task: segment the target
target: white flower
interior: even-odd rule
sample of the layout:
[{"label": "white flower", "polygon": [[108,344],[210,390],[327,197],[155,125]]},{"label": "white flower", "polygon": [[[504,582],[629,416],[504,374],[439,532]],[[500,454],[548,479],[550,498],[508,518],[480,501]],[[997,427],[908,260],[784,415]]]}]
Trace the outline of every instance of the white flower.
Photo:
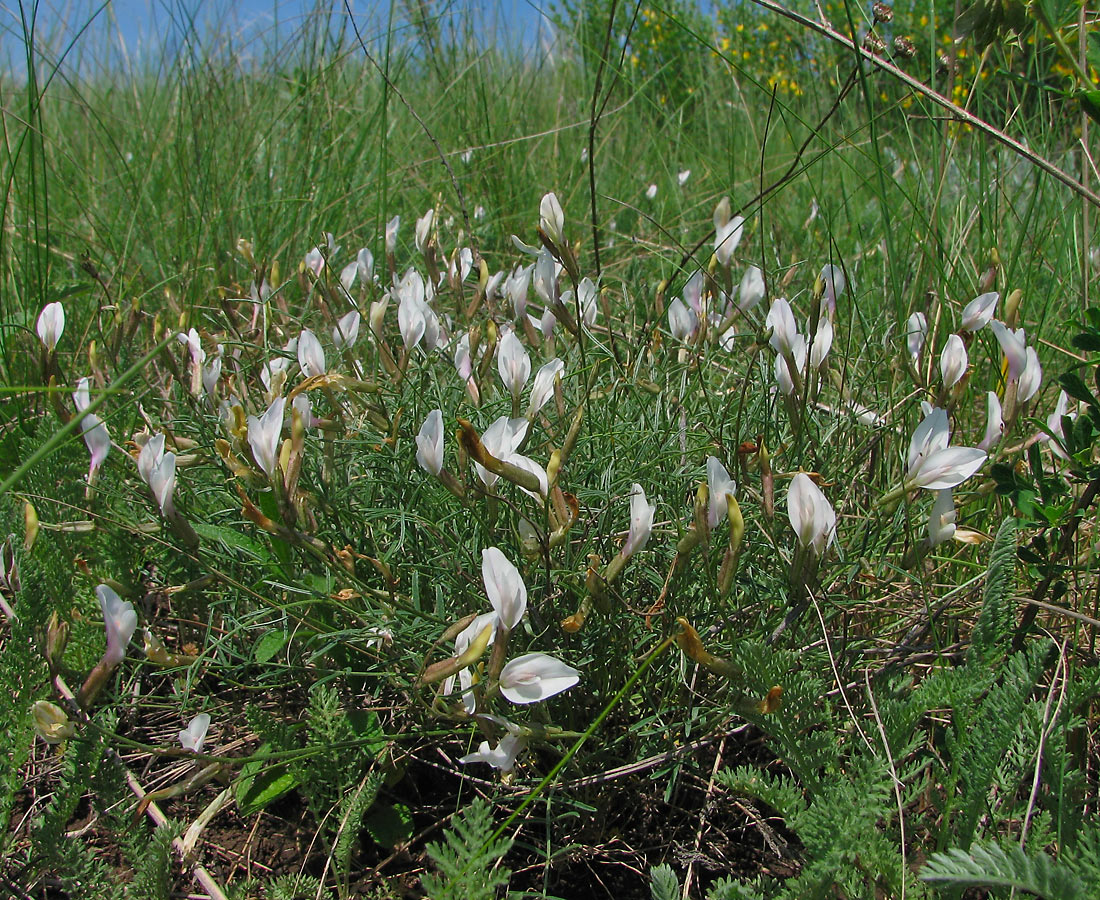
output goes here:
[{"label": "white flower", "polygon": [[906,328],[907,338],[907,348],[910,355],[915,361],[919,357],[925,341],[928,329],[926,317],[922,312],[915,312],[908,317]]},{"label": "white flower", "polygon": [[323,254],[318,247],[314,247],[304,256],[304,265],[307,270],[318,276],[324,267],[325,261]]},{"label": "white flower", "polygon": [[912,435],[907,458],[907,469],[911,472],[920,466],[925,458],[948,447],[950,439],[949,423],[946,410],[939,408],[932,408],[926,412],[924,417]]},{"label": "white flower", "polygon": [[448,276],[452,281],[456,281],[462,283],[466,281],[472,269],[473,261],[472,251],[467,247],[463,247],[452,254],[448,264]]},{"label": "white flower", "polygon": [[795,386],[785,358],[780,355],[776,355],[774,363],[774,376],[779,389],[785,396],[791,396],[794,392]]},{"label": "white flower", "polygon": [[385,250],[387,254],[392,256],[395,252],[396,246],[397,235],[400,224],[400,216],[395,216],[385,224]]},{"label": "white flower", "polygon": [[833,327],[830,318],[823,316],[819,321],[816,333],[810,351],[810,365],[815,369],[821,368],[831,347],[833,339]]},{"label": "white flower", "polygon": [[435,409],[430,412],[421,427],[415,439],[417,447],[416,456],[417,462],[425,471],[434,476],[439,477],[443,464],[443,423],[441,409]]},{"label": "white flower", "polygon": [[202,746],[205,740],[210,723],[211,717],[205,713],[200,713],[193,718],[185,729],[179,732],[178,738],[183,748],[197,754],[202,753]]},{"label": "white flower", "polygon": [[1033,347],[1028,346],[1026,350],[1026,359],[1024,368],[1019,377],[1017,387],[1017,400],[1022,403],[1031,399],[1039,390],[1042,380],[1042,371],[1037,354]]},{"label": "white flower", "polygon": [[503,290],[512,305],[515,319],[520,319],[526,312],[528,291],[535,265],[530,266],[516,266],[505,281]]},{"label": "white flower", "polygon": [[939,490],[955,487],[970,477],[981,467],[987,456],[986,452],[978,448],[958,447],[949,447],[950,434],[947,413],[941,408],[934,408],[919,424],[911,439],[908,455],[908,467],[905,482],[907,487],[919,487],[931,490]]},{"label": "white flower", "polygon": [[517,568],[507,559],[499,548],[492,547],[483,549],[482,574],[487,596],[505,631],[511,631],[519,624],[526,610],[527,600],[527,589]]},{"label": "white flower", "polygon": [[[1062,418],[1068,415],[1069,397],[1063,389],[1059,394],[1055,408],[1046,421],[1049,434],[1045,433],[1039,437],[1044,442],[1050,442],[1052,452],[1059,458],[1064,459],[1068,458],[1061,444],[1065,440]],[[1071,414],[1070,419],[1076,418],[1076,414]],[[1055,436],[1057,440],[1051,440],[1051,435]]]},{"label": "white flower", "polygon": [[552,334],[557,321],[556,317],[550,308],[546,306],[541,317],[538,321],[537,319],[537,324],[544,338],[549,339]]},{"label": "white flower", "polygon": [[627,539],[621,551],[623,558],[627,559],[644,548],[650,537],[656,506],[647,502],[647,498],[641,485],[634,483],[631,490],[630,503],[630,525]]},{"label": "white flower", "polygon": [[338,351],[354,345],[357,340],[361,323],[361,314],[356,310],[351,310],[339,319],[332,331],[333,342]]},{"label": "white flower", "polygon": [[305,329],[300,334],[297,347],[297,357],[303,374],[306,378],[324,374],[326,370],[326,363],[324,351],[318,339],[309,329]]},{"label": "white flower", "polygon": [[686,169],[679,172],[677,176],[678,185],[684,188],[691,174],[691,169]]},{"label": "white flower", "polygon": [[204,389],[208,395],[212,397],[215,393],[217,385],[221,375],[223,363],[223,345],[217,344],[217,351],[202,368],[201,377]]},{"label": "white flower", "polygon": [[180,342],[188,346],[190,357],[193,365],[201,365],[205,360],[206,352],[202,349],[200,337],[197,331],[192,326],[186,334],[182,333],[178,333],[176,337]]},{"label": "white flower", "polygon": [[959,334],[952,334],[948,339],[941,354],[940,365],[943,386],[946,390],[954,387],[961,379],[965,373],[968,365],[968,358],[966,348]]},{"label": "white flower", "polygon": [[648,200],[654,200],[657,195],[658,189],[656,184],[652,183],[646,188],[645,195]]},{"label": "white flower", "polygon": [[52,302],[43,307],[37,320],[36,326],[37,334],[48,352],[53,352],[64,330],[65,322],[64,308],[60,302]]},{"label": "white flower", "polygon": [[341,284],[345,291],[350,292],[358,275],[358,265],[356,261],[352,261],[343,267],[340,273],[339,279]]},{"label": "white flower", "polygon": [[1010,329],[996,319],[990,321],[990,326],[996,337],[1008,362],[1009,370],[1009,380],[1014,381],[1020,377],[1027,363],[1027,352],[1025,334],[1023,329]]},{"label": "white flower", "polygon": [[846,277],[842,268],[833,264],[825,264],[820,272],[818,278],[822,286],[823,296],[830,309],[835,309],[836,299],[845,291],[847,284]]},{"label": "white flower", "polygon": [[509,772],[513,770],[518,756],[526,747],[526,740],[522,737],[510,734],[505,736],[500,740],[495,748],[491,748],[488,741],[482,741],[477,751],[460,757],[458,761],[464,764],[479,762],[486,763],[504,772]]},{"label": "white flower", "polygon": [[722,519],[726,518],[728,507],[727,495],[735,495],[737,486],[735,481],[731,478],[725,466],[714,456],[708,456],[706,464],[709,500],[708,505],[708,523],[710,528],[714,529]]},{"label": "white flower", "polygon": [[745,272],[740,282],[738,296],[738,309],[744,312],[755,307],[765,297],[765,287],[762,270],[752,264]]},{"label": "white flower", "polygon": [[291,409],[291,415],[296,410],[304,428],[309,428],[314,427],[320,421],[312,415],[312,401],[307,393],[301,393],[296,396],[292,402]]},{"label": "white flower", "polygon": [[944,489],[936,492],[936,499],[931,510],[927,527],[927,542],[929,546],[934,547],[952,538],[956,529],[956,514],[951,489]]},{"label": "white flower", "polygon": [[479,204],[474,208],[473,217],[475,221],[481,221],[485,219],[487,214],[485,207]]},{"label": "white flower", "polygon": [[554,192],[549,192],[543,196],[540,205],[540,220],[539,227],[555,246],[561,246],[564,226],[564,216],[562,208]]},{"label": "white flower", "polygon": [[579,672],[558,659],[542,653],[528,653],[510,661],[504,667],[500,676],[501,695],[513,703],[522,705],[539,702],[571,688],[579,682]]},{"label": "white flower", "polygon": [[999,292],[988,292],[978,296],[968,303],[963,309],[960,329],[964,331],[975,332],[989,324],[995,312],[999,297]]},{"label": "white flower", "polygon": [[578,296],[582,320],[589,328],[594,324],[597,316],[597,289],[592,279],[586,276],[579,281],[578,288]]},{"label": "white flower", "polygon": [[425,214],[416,221],[415,228],[415,245],[418,252],[424,253],[430,239],[432,227],[434,220],[434,209],[430,207]]},{"label": "white flower", "polygon": [[[525,418],[511,419],[503,415],[492,423],[481,436],[482,444],[491,455],[500,460],[506,460],[513,456],[526,435],[529,423]],[[490,489],[500,477],[475,462],[475,468],[484,485]]]},{"label": "white flower", "polygon": [[498,372],[503,383],[514,398],[518,398],[522,392],[530,375],[531,369],[530,357],[514,331],[510,330],[503,334],[499,342],[497,352],[497,362]]},{"label": "white flower", "polygon": [[987,424],[985,434],[982,441],[978,444],[978,448],[987,452],[1000,441],[1004,431],[1004,425],[1001,404],[996,392],[991,391],[987,393]]},{"label": "white flower", "polygon": [[95,475],[109,454],[111,443],[109,433],[104,422],[93,412],[83,417],[81,424],[83,437],[90,454],[90,461],[88,477],[89,485],[95,480]]},{"label": "white flower", "polygon": [[99,584],[96,589],[104,619],[107,642],[107,648],[103,658],[108,667],[117,666],[123,659],[128,645],[137,626],[137,617],[132,603],[122,600],[112,588],[105,584]]},{"label": "white flower", "polygon": [[836,517],[835,512],[823,493],[808,475],[800,471],[792,480],[787,496],[788,515],[800,545],[804,548],[812,548],[819,556],[835,538]]},{"label": "white flower", "polygon": [[676,298],[671,301],[668,308],[668,319],[671,334],[678,340],[687,341],[695,331],[698,324],[698,319],[696,313],[680,299]]},{"label": "white flower", "polygon": [[269,479],[274,479],[277,470],[279,445],[285,410],[285,398],[279,396],[271,404],[262,417],[248,416],[248,441],[256,461],[267,475]]},{"label": "white flower", "polygon": [[146,441],[139,454],[137,461],[137,465],[140,476],[145,483],[149,485],[154,469],[164,455],[165,437],[164,433],[159,433]]},{"label": "white flower", "polygon": [[557,281],[558,265],[547,249],[544,247],[539,250],[532,276],[532,285],[540,298],[548,306],[553,305],[558,296],[557,289]]},{"label": "white flower", "polygon": [[744,219],[740,215],[730,217],[730,202],[728,197],[724,197],[716,207],[713,218],[715,229],[715,255],[719,264],[725,267],[729,266],[733,254],[740,242],[743,234]]},{"label": "white flower", "polygon": [[957,486],[972,476],[981,466],[987,457],[986,452],[977,448],[959,447],[947,447],[924,458],[915,470],[911,470],[907,479],[907,484],[931,490],[940,490]]},{"label": "white flower", "polygon": [[359,249],[356,260],[356,264],[358,277],[362,282],[367,283],[373,281],[374,273],[374,259],[372,251],[368,248],[364,248]]},{"label": "white flower", "polygon": [[529,417],[538,412],[549,400],[553,393],[555,383],[564,370],[564,362],[556,356],[539,368],[533,379],[528,412]]},{"label": "white flower", "polygon": [[173,496],[176,483],[176,457],[174,453],[168,452],[163,454],[153,467],[148,483],[162,513],[166,516],[170,516],[174,513]]},{"label": "white flower", "polygon": [[786,299],[778,298],[773,301],[765,322],[766,327],[770,327],[772,331],[769,343],[776,352],[785,356],[793,354],[798,334],[797,324],[794,318],[793,313]]}]

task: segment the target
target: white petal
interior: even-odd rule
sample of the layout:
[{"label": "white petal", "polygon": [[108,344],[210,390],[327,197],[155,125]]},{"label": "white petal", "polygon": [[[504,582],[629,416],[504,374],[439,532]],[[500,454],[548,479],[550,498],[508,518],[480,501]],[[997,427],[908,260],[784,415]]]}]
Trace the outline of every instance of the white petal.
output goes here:
[{"label": "white petal", "polygon": [[541,701],[567,690],[579,682],[579,672],[556,658],[540,653],[529,653],[512,660],[504,666],[500,678],[501,694],[511,702],[522,705]]},{"label": "white petal", "polygon": [[517,568],[505,556],[499,548],[492,547],[483,549],[482,574],[487,596],[505,629],[511,631],[519,624],[526,610],[527,600],[527,589]]}]

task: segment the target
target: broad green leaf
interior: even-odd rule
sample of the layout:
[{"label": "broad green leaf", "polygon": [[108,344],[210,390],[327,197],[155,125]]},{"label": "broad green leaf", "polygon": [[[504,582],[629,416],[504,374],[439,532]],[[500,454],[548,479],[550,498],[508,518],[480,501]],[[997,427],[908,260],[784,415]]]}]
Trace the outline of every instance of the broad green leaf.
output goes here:
[{"label": "broad green leaf", "polygon": [[411,839],[413,832],[413,823],[410,810],[402,804],[387,805],[377,804],[364,819],[363,824],[375,842],[387,848],[392,848]]},{"label": "broad green leaf", "polygon": [[253,653],[254,661],[261,664],[269,662],[285,646],[289,639],[289,633],[279,630],[273,630],[266,633],[255,642]]},{"label": "broad green leaf", "polygon": [[[272,802],[295,788],[299,782],[285,764],[273,763],[258,760],[244,765],[234,789],[235,799],[242,815],[248,816],[262,809]],[[271,744],[264,744],[258,749],[260,754],[269,753],[272,749]]]}]

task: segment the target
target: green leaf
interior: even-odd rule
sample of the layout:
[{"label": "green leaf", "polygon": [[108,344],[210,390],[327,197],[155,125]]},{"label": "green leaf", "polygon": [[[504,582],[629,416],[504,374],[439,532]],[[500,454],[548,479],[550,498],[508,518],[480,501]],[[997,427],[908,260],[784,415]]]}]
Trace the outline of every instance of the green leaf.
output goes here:
[{"label": "green leaf", "polygon": [[239,550],[256,561],[267,562],[272,560],[271,555],[263,545],[247,535],[230,528],[196,521],[192,524],[194,529],[199,536],[207,540],[219,543],[228,549]]},{"label": "green leaf", "polygon": [[671,866],[664,864],[650,868],[651,883],[650,883],[651,900],[677,900],[680,896],[680,886],[678,878]]},{"label": "green leaf", "polygon": [[1071,372],[1067,372],[1059,377],[1059,383],[1069,396],[1093,406],[1097,405],[1097,401],[1095,397],[1079,376]]},{"label": "green leaf", "polygon": [[378,803],[363,820],[363,825],[375,842],[391,850],[399,844],[409,841],[413,833],[413,822],[410,810],[402,804],[387,805]]},{"label": "green leaf", "polygon": [[1100,336],[1092,332],[1083,332],[1074,336],[1071,340],[1072,345],[1076,348],[1088,352],[1100,352]]},{"label": "green leaf", "polygon": [[1083,111],[1092,119],[1100,124],[1100,90],[1081,90],[1076,95]]},{"label": "green leaf", "polygon": [[1006,850],[993,843],[974,843],[969,854],[959,849],[933,854],[919,876],[926,882],[957,887],[991,887],[1016,889],[1050,900],[1083,900],[1087,895],[1083,884],[1076,874],[1044,853],[1027,856],[1019,846],[1012,846]]},{"label": "green leaf", "polygon": [[[272,764],[261,759],[244,765],[234,790],[234,795],[241,814],[247,816],[259,811],[275,800],[297,787],[299,781],[288,769],[285,764],[276,763]],[[258,754],[270,753],[272,749],[271,744],[263,744],[259,749]]]},{"label": "green leaf", "polygon": [[286,631],[278,630],[273,630],[267,632],[256,641],[253,652],[254,661],[260,664],[264,664],[268,662],[283,649],[289,639],[289,635]]}]

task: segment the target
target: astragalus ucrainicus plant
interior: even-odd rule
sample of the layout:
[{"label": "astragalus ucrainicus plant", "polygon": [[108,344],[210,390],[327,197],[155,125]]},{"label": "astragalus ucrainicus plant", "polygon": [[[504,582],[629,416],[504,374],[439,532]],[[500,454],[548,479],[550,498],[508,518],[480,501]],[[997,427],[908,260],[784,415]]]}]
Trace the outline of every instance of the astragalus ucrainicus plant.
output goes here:
[{"label": "astragalus ucrainicus plant", "polygon": [[[6,368],[0,425],[0,743],[12,764],[0,776],[0,874],[27,896],[430,897],[694,897],[929,897],[987,888],[1053,897],[1096,896],[1095,575],[1100,318],[1096,313],[1089,127],[1032,96],[1080,75],[1049,69],[1047,52],[1078,45],[1081,26],[1033,3],[1013,45],[958,43],[942,9],[824,7],[813,20],[766,0],[708,16],[679,2],[627,16],[594,3],[559,15],[558,38],[513,60],[484,43],[484,17],[451,26],[439,6],[398,8],[390,43],[376,41],[353,9],[267,56],[172,54],[158,76],[67,68],[5,83],[7,203],[0,207],[0,363]],[[1000,7],[976,4],[984,42],[1000,33]]]}]

